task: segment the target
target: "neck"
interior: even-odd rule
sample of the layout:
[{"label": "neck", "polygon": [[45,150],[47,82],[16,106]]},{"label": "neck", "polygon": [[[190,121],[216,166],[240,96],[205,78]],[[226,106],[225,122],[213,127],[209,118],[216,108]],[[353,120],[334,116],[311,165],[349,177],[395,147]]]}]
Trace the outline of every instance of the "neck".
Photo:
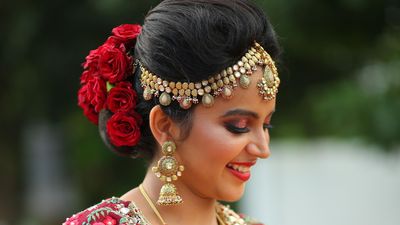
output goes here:
[{"label": "neck", "polygon": [[[215,209],[216,199],[204,198],[194,193],[186,186],[178,182],[174,182],[178,189],[178,193],[184,199],[182,204],[170,206],[161,206],[156,204],[162,184],[163,184],[153,173],[150,168],[146,174],[145,178],[142,185],[164,220],[169,225],[183,224],[194,225],[205,225],[203,224],[217,225],[216,214]],[[152,225],[162,224],[151,208],[140,193],[140,191],[136,188],[120,198],[127,200],[134,201],[141,209],[146,217]]]},{"label": "neck", "polygon": [[[161,215],[168,225],[181,224],[195,225],[199,224],[217,224],[216,219],[215,207],[216,201],[215,199],[203,198],[193,193],[190,189],[183,185],[177,182],[175,182],[178,189],[178,192],[183,199],[183,203],[175,206],[162,206],[156,205],[157,208]],[[152,171],[148,170],[144,180],[143,185],[155,205],[158,198],[161,187],[163,183],[159,181],[158,177],[155,177]]]}]

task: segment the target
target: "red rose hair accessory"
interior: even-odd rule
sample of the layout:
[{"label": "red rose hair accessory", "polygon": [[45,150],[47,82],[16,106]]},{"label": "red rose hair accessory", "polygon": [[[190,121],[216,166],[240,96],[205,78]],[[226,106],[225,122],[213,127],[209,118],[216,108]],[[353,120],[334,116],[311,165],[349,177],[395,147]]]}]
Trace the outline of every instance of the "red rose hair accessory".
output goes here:
[{"label": "red rose hair accessory", "polygon": [[141,134],[140,131],[141,117],[136,113],[120,112],[114,114],[107,122],[106,126],[110,141],[117,147],[128,146],[135,146],[139,142]]},{"label": "red rose hair accessory", "polygon": [[94,50],[91,50],[85,61],[82,65],[84,70],[80,78],[81,87],[78,92],[78,104],[83,110],[86,117],[93,123],[97,125],[100,111],[106,109],[115,114],[107,121],[106,129],[109,139],[112,144],[117,147],[126,146],[133,146],[137,144],[140,139],[140,126],[142,122],[141,116],[134,111],[137,103],[137,94],[128,80],[133,80],[129,77],[133,76],[133,57],[129,55],[129,50],[134,47],[136,39],[141,31],[141,26],[136,24],[124,24],[112,29],[112,34],[103,45]]}]

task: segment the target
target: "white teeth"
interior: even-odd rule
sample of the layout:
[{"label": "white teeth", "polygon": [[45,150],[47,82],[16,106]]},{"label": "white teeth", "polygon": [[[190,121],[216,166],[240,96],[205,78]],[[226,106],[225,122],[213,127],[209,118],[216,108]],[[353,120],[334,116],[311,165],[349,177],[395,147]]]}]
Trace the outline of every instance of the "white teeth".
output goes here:
[{"label": "white teeth", "polygon": [[250,168],[246,166],[238,165],[229,163],[228,166],[229,167],[235,170],[240,172],[245,173],[250,171]]}]

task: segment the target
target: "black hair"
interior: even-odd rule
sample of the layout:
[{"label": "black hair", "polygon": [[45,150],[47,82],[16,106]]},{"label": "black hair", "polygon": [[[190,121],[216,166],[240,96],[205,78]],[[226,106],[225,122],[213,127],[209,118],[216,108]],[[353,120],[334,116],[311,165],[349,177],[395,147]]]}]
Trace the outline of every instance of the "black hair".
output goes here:
[{"label": "black hair", "polygon": [[[206,79],[210,76],[219,72],[237,62],[253,44],[255,40],[262,45],[276,62],[280,52],[275,32],[263,11],[249,0],[165,0],[148,12],[145,18],[141,33],[138,37],[132,54],[147,68],[153,73],[162,78],[170,81],[197,82]],[[151,158],[153,157],[156,149],[156,143],[149,126],[149,114],[152,108],[158,104],[158,99],[154,98],[150,101],[144,101],[143,96],[143,89],[140,83],[140,69],[136,68],[133,84],[139,96],[139,102],[135,110],[142,115],[143,123],[141,130],[142,136],[138,144],[133,147],[114,147],[109,143],[105,130],[105,124],[111,114],[104,109],[100,114],[99,127],[102,138],[111,149],[122,155],[133,157],[144,154]],[[182,109],[174,100],[171,105],[166,107],[162,106],[163,111],[186,132],[181,132],[188,135],[190,131],[194,106],[187,110]]]}]

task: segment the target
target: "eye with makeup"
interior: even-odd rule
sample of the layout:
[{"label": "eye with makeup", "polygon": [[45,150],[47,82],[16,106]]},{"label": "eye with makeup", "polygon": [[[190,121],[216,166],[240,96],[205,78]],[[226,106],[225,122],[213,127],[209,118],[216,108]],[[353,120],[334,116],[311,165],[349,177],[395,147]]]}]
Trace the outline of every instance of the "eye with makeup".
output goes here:
[{"label": "eye with makeup", "polygon": [[265,123],[263,125],[263,129],[266,130],[271,130],[273,127],[273,125]]},{"label": "eye with makeup", "polygon": [[263,124],[263,128],[265,131],[269,131],[273,128],[275,127],[271,124],[271,119],[274,112],[273,110],[265,119]]},{"label": "eye with makeup", "polygon": [[250,130],[248,127],[248,120],[246,119],[238,119],[230,121],[224,123],[225,126],[228,131],[235,134],[240,134],[249,132]]},{"label": "eye with makeup", "polygon": [[266,132],[274,127],[270,124],[270,123],[272,115],[274,111],[270,112],[265,118],[264,122],[261,124],[258,123],[259,119],[259,115],[256,113],[251,111],[240,109],[237,109],[226,112],[222,117],[225,121],[226,122],[223,122],[225,128],[230,132],[234,134],[241,134],[245,133],[250,132],[251,128],[254,127],[262,126],[262,129]]},{"label": "eye with makeup", "polygon": [[[226,129],[232,133],[236,134],[240,134],[249,132],[250,130],[248,126],[249,122],[248,119],[234,119],[236,120],[229,121],[224,123]],[[269,121],[262,124],[263,130],[268,131],[266,130],[270,130],[274,127],[273,126]]]}]

